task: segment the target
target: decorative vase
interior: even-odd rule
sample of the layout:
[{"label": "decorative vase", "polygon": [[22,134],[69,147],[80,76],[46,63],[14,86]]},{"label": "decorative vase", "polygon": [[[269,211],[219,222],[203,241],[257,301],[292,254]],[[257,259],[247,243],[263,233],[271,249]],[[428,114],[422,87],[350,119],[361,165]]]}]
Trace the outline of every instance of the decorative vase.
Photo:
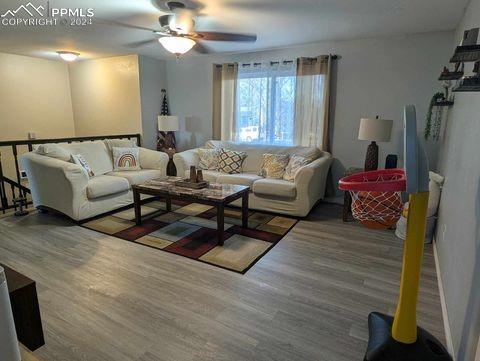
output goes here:
[{"label": "decorative vase", "polygon": [[195,166],[191,166],[190,169],[190,182],[195,183],[197,183],[197,175],[196,168]]}]

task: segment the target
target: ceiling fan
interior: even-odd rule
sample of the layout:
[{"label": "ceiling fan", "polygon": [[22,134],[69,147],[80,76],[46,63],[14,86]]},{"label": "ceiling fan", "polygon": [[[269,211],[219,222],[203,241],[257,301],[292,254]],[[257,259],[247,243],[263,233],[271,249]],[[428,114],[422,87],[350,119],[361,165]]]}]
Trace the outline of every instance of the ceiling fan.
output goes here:
[{"label": "ceiling fan", "polygon": [[138,47],[150,44],[158,41],[166,50],[174,54],[178,57],[192,49],[200,53],[209,53],[208,48],[203,45],[203,41],[245,42],[254,42],[258,39],[256,35],[206,31],[195,31],[195,21],[196,13],[194,8],[188,7],[182,2],[176,1],[166,1],[165,6],[170,13],[160,16],[158,20],[161,27],[159,30],[155,30],[137,26],[122,23],[115,21],[109,21],[107,24],[152,31],[155,35],[154,38],[130,44],[130,47]]}]

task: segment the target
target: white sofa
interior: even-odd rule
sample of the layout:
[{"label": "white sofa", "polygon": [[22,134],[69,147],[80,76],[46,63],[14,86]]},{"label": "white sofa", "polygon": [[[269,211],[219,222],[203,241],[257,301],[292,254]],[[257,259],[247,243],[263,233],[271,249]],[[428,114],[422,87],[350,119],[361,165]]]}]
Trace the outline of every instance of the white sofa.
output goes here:
[{"label": "white sofa", "polygon": [[[249,198],[249,208],[283,214],[304,217],[318,201],[324,197],[327,176],[332,160],[330,153],[322,151],[316,148],[295,146],[269,146],[211,140],[205,144],[205,148],[224,148],[246,152],[247,156],[243,164],[243,173],[237,174],[228,174],[210,170],[203,170],[204,179],[211,182],[246,185],[251,187],[251,192]],[[300,169],[296,174],[293,182],[280,179],[268,179],[258,175],[261,169],[264,153],[283,154],[295,154],[315,158],[312,162]],[[189,177],[190,165],[198,166],[199,161],[198,148],[175,154],[173,158],[179,176]],[[238,200],[234,205],[240,205]]]},{"label": "white sofa", "polygon": [[96,176],[90,178],[80,166],[70,162],[64,157],[57,157],[42,155],[35,151],[24,154],[21,159],[29,181],[34,207],[42,207],[58,211],[77,221],[87,219],[106,212],[131,204],[133,200],[131,185],[142,183],[151,179],[160,178],[166,176],[166,167],[169,159],[167,154],[139,147],[139,160],[141,169],[134,171],[114,171],[111,153],[111,146],[135,146],[134,141],[120,140],[106,140],[104,141],[83,142],[68,144],[57,144],[61,149],[66,150],[68,154],[81,154],[86,160]]}]

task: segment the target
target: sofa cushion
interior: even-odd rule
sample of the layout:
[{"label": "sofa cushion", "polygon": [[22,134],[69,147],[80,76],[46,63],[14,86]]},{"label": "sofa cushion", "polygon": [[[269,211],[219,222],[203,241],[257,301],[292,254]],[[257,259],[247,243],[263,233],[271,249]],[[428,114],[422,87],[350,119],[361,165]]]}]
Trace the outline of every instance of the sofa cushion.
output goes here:
[{"label": "sofa cushion", "polygon": [[103,141],[86,141],[84,142],[80,142],[68,144],[60,145],[72,154],[81,154],[88,163],[92,169],[95,175],[101,175],[109,172],[113,170],[113,165],[110,153],[107,148]]},{"label": "sofa cushion", "polygon": [[40,144],[35,151],[38,154],[61,160],[68,162],[70,161],[71,157],[71,153],[64,148],[57,144]]},{"label": "sofa cushion", "polygon": [[117,177],[121,177],[126,179],[130,185],[136,185],[141,184],[153,179],[157,179],[162,177],[162,173],[161,170],[145,169],[140,170],[132,171],[116,171],[110,172],[106,175]]},{"label": "sofa cushion", "polygon": [[263,160],[263,153],[278,154],[287,154],[291,155],[294,154],[306,157],[311,161],[312,161],[322,156],[323,152],[316,147],[294,146],[284,146],[266,145],[245,143],[241,143],[226,141],[211,140],[206,142],[205,148],[225,148],[233,150],[246,152],[247,156],[242,166],[243,172],[256,173],[260,172]]},{"label": "sofa cushion", "polygon": [[88,180],[86,192],[89,199],[93,199],[105,196],[116,194],[122,192],[128,191],[130,187],[129,183],[125,178],[117,177],[106,175],[100,175],[92,178]]},{"label": "sofa cushion", "polygon": [[161,170],[166,171],[168,161],[168,157],[167,153],[157,151],[141,147],[139,147],[139,157],[140,167],[143,169],[150,169]]},{"label": "sofa cushion", "polygon": [[296,188],[295,183],[279,179],[262,179],[254,182],[253,185],[253,192],[257,195],[265,195],[277,197],[288,198],[296,198]]},{"label": "sofa cushion", "polygon": [[256,174],[249,173],[233,174],[228,174],[220,173],[216,181],[217,183],[230,184],[242,185],[251,187],[254,182],[264,178]]},{"label": "sofa cushion", "polygon": [[137,147],[137,144],[136,139],[105,139],[104,142],[107,148],[110,152],[112,151],[113,147]]},{"label": "sofa cushion", "polygon": [[[219,176],[221,175],[225,175],[225,173],[220,172],[216,171],[202,170],[204,180],[209,182],[216,183]],[[189,179],[190,177],[190,170],[186,170],[185,173],[185,178]]]}]

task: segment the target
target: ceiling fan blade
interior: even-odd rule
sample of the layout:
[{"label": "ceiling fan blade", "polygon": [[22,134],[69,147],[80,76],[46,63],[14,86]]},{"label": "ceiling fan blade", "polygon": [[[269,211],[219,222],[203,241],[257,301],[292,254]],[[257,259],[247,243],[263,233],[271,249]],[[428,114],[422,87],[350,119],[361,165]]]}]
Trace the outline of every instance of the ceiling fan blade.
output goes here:
[{"label": "ceiling fan blade", "polygon": [[157,30],[153,32],[158,36],[170,36],[174,35],[171,31],[161,30]]},{"label": "ceiling fan blade", "polygon": [[139,41],[126,44],[125,45],[126,47],[133,48],[138,48],[144,46],[145,46],[156,43],[159,41],[156,39],[149,39],[147,40]]},{"label": "ceiling fan blade", "polygon": [[112,26],[116,26],[133,29],[142,30],[147,31],[154,32],[155,30],[148,28],[129,24],[114,20],[109,20],[105,19],[95,18],[95,23],[105,25]]},{"label": "ceiling fan blade", "polygon": [[196,44],[194,45],[193,50],[201,54],[206,54],[210,53],[210,50],[202,44],[197,40],[196,39]]},{"label": "ceiling fan blade", "polygon": [[225,33],[221,32],[201,31],[195,31],[203,40],[212,41],[225,41],[248,42],[255,42],[257,39],[257,35],[251,34],[247,34]]}]

